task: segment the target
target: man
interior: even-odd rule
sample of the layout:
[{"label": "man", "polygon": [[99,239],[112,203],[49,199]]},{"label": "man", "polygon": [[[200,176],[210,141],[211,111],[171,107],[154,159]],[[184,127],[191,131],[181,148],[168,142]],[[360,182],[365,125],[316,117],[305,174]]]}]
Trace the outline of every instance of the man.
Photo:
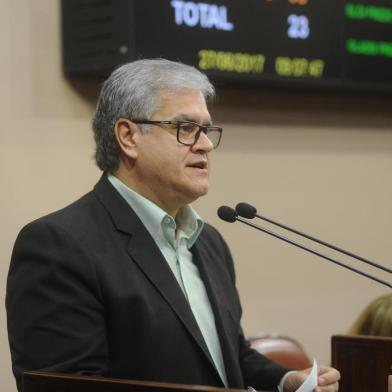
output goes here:
[{"label": "man", "polygon": [[[94,190],[64,209],[37,220],[23,228],[16,241],[9,272],[7,291],[8,330],[14,371],[20,389],[22,372],[33,369],[101,375],[111,377],[242,388],[249,385],[263,389],[276,389],[278,385],[286,391],[295,391],[309,372],[291,372],[270,361],[247,346],[240,325],[241,309],[235,286],[233,263],[227,246],[217,231],[203,221],[188,204],[207,193],[209,185],[210,153],[219,143],[222,130],[212,124],[205,100],[213,96],[215,90],[206,77],[194,68],[165,60],[140,60],[123,66],[113,72],[102,88],[93,123],[96,146],[96,162],[104,173]],[[324,368],[320,377],[320,391],[336,391],[339,374],[335,369]]]}]

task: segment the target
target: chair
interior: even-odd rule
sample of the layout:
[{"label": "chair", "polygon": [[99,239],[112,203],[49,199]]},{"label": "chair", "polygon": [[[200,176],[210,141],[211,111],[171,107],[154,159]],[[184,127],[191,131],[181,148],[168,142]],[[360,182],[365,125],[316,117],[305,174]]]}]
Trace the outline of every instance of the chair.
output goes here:
[{"label": "chair", "polygon": [[247,338],[248,341],[251,347],[268,358],[282,366],[296,370],[300,370],[308,368],[312,366],[312,362],[299,342],[292,338],[287,336],[274,333],[268,333]]}]

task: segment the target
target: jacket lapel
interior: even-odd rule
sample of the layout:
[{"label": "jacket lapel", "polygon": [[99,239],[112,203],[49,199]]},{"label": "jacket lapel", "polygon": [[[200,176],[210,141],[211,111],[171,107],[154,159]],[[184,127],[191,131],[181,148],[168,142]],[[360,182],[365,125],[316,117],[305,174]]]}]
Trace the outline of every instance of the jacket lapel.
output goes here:
[{"label": "jacket lapel", "polygon": [[132,209],[107,179],[105,173],[93,190],[111,217],[116,229],[130,236],[127,251],[132,259],[140,268],[166,301],[178,317],[181,322],[196,342],[215,370],[215,366],[200,330],[189,305],[174,275],[155,242],[136,214]]},{"label": "jacket lapel", "polygon": [[204,282],[215,317],[215,323],[217,328],[224,360],[227,378],[230,388],[243,388],[243,378],[239,363],[238,353],[235,347],[235,343],[238,338],[238,330],[230,330],[229,326],[234,324],[230,314],[229,305],[223,301],[228,296],[221,284],[219,278],[219,274],[214,272],[212,268],[217,261],[212,260],[210,254],[205,250],[207,249],[196,242],[192,250],[194,261],[198,267],[202,278]]},{"label": "jacket lapel", "polygon": [[181,321],[185,327],[190,333],[204,353],[208,359],[212,366],[214,366],[213,361],[200,330],[189,305],[178,283],[166,261],[163,257],[159,249],[143,225],[143,228],[133,234],[128,246],[128,251],[132,258],[139,266],[143,271],[147,277],[161,294]]}]

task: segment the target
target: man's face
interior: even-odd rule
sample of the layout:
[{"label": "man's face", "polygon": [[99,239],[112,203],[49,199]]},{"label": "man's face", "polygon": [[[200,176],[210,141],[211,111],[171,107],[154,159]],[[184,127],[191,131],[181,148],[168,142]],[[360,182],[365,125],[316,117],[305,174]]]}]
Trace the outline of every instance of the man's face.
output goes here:
[{"label": "man's face", "polygon": [[[134,168],[137,174],[137,191],[157,204],[171,214],[175,214],[179,208],[195,200],[208,192],[210,167],[209,154],[214,147],[211,142],[202,131],[196,144],[192,146],[186,146],[178,142],[176,136],[176,129],[172,127],[152,125],[150,131],[137,134],[137,155]],[[176,93],[159,93],[159,107],[150,120],[165,121],[191,121],[203,125],[211,124],[211,120],[204,97],[199,91],[187,89]]]}]

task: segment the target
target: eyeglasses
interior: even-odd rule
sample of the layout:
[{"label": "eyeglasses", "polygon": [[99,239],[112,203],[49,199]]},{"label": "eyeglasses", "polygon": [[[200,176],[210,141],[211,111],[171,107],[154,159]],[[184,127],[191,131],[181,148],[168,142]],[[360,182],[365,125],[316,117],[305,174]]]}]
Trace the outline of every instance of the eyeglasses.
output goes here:
[{"label": "eyeglasses", "polygon": [[188,146],[192,146],[196,144],[202,132],[206,135],[213,145],[213,149],[217,148],[220,142],[223,129],[221,127],[213,126],[206,126],[200,125],[194,122],[184,121],[163,121],[141,120],[130,120],[137,124],[169,125],[173,125],[176,127],[177,135],[177,141],[182,144]]}]

